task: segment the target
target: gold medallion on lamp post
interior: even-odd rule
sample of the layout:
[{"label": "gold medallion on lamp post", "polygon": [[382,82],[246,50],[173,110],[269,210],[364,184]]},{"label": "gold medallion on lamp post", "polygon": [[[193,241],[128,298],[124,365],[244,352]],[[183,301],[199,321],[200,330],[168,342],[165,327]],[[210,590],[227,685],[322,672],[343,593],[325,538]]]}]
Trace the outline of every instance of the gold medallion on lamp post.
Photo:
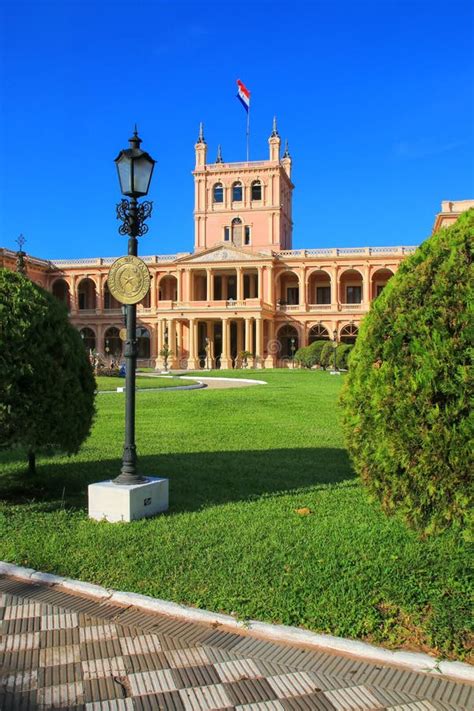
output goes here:
[{"label": "gold medallion on lamp post", "polygon": [[110,293],[122,304],[135,304],[141,301],[147,294],[150,288],[151,279],[149,271],[145,263],[137,257],[132,255],[127,255],[116,260],[112,265],[110,269],[107,281]]}]

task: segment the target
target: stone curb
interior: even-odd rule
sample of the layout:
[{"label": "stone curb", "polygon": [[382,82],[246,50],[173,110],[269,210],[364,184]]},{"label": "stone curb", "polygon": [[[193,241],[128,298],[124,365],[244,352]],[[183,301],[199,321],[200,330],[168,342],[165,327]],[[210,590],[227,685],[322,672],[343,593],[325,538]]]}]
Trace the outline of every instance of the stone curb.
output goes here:
[{"label": "stone curb", "polygon": [[455,680],[474,683],[474,667],[462,662],[440,661],[426,654],[385,649],[364,642],[316,633],[294,627],[260,622],[251,620],[240,621],[231,616],[191,607],[150,597],[142,594],[112,590],[93,584],[41,572],[0,561],[0,574],[60,587],[70,591],[88,595],[95,598],[136,607],[146,610],[198,623],[217,624],[243,632],[254,633],[269,640],[303,645],[331,652],[337,652],[369,661],[396,665],[417,672],[440,674]]},{"label": "stone curb", "polygon": [[237,378],[233,378],[205,376],[178,376],[182,379],[188,379],[202,381],[215,381],[236,382],[241,382],[253,384],[268,384],[266,381],[254,379]]},{"label": "stone curb", "polygon": [[142,373],[140,377],[163,378],[170,378],[177,377],[183,380],[197,380],[198,382],[207,381],[243,382],[253,384],[268,384],[267,381],[259,380],[255,379],[241,378],[233,378],[193,375],[188,376],[184,375],[180,375],[176,376],[163,374],[164,375],[158,375],[147,373]]},{"label": "stone curb", "polygon": [[[145,392],[149,391],[153,392],[162,391],[184,391],[189,390],[202,389],[207,387],[207,385],[203,383],[197,382],[196,384],[190,385],[177,386],[158,388],[136,388],[136,392]],[[118,392],[123,392],[124,389],[120,390],[115,390],[97,391],[97,394],[115,394]],[[193,380],[197,380],[194,377]]]}]

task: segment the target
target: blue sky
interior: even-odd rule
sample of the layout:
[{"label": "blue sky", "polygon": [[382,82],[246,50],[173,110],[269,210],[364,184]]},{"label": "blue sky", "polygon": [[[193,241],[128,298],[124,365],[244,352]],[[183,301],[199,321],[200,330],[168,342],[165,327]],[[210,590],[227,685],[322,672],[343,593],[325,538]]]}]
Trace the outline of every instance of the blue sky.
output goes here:
[{"label": "blue sky", "polygon": [[239,77],[252,92],[251,159],[267,159],[272,117],[276,113],[281,137],[288,138],[294,166],[294,248],[417,244],[429,234],[442,199],[474,199],[473,152],[473,4],[459,0],[318,2],[285,1],[155,2],[0,0],[0,90],[1,96],[0,245],[15,249],[15,238],[23,232],[28,253],[48,258],[120,255],[126,251],[126,240],[118,235],[114,209],[120,195],[113,161],[137,121],[143,145],[157,161],[150,196],[155,204],[149,234],[140,241],[140,254],[162,254],[193,249],[193,185],[194,147],[199,121],[204,121],[210,159],[214,161],[218,142],[227,161],[245,160],[245,112],[235,97],[235,81]]}]

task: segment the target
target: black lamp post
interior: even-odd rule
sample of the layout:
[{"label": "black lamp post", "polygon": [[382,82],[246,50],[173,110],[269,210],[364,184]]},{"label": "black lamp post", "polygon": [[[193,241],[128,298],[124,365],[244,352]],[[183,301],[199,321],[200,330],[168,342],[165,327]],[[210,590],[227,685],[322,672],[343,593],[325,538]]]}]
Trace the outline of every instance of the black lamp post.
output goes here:
[{"label": "black lamp post", "polygon": [[[152,213],[152,203],[148,201],[138,204],[137,198],[147,196],[155,162],[148,153],[140,149],[141,142],[135,125],[134,135],[129,139],[130,147],[121,151],[115,160],[122,194],[130,198],[130,200],[123,199],[117,206],[117,218],[123,222],[119,229],[120,234],[129,235],[128,246],[128,255],[137,256],[138,246],[137,237],[148,233],[148,226],[143,223]],[[125,438],[121,473],[114,481],[118,484],[132,485],[141,483],[147,480],[136,473],[135,418],[135,383],[138,346],[136,331],[136,304],[127,304],[125,313],[127,333],[124,352],[126,363],[125,404]]]},{"label": "black lamp post", "polygon": [[337,337],[338,333],[336,328],[333,332],[334,348],[334,365],[333,367],[335,373],[337,370],[336,362],[337,348]]}]

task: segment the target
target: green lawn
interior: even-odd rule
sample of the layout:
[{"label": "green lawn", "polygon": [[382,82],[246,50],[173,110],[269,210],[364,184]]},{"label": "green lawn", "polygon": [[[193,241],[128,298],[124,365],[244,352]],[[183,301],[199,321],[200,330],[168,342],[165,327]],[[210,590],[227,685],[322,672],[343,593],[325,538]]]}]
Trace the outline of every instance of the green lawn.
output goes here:
[{"label": "green lawn", "polygon": [[86,484],[119,474],[123,434],[123,397],[97,397],[98,414],[93,433],[77,457],[40,459],[38,481],[29,481],[23,476],[24,462],[12,453],[1,455],[0,559],[120,589],[131,590],[247,618],[279,622],[388,645],[431,650],[449,657],[465,658],[468,642],[470,550],[450,533],[422,542],[397,519],[387,519],[354,478],[343,443],[338,417],[337,398],[343,379],[324,372],[292,371],[241,371],[223,375],[264,378],[269,385],[231,390],[203,390],[137,394],[137,442],[142,473],[170,477],[170,513],[127,525],[90,522],[86,514]]},{"label": "green lawn", "polygon": [[[163,377],[157,377],[153,378],[149,377],[138,377],[136,379],[136,387],[140,389],[147,388],[163,388],[190,385],[193,382],[187,380],[183,381],[178,377]],[[97,387],[98,391],[115,391],[119,387],[125,387],[125,378],[110,376],[97,376],[96,379]]]}]

